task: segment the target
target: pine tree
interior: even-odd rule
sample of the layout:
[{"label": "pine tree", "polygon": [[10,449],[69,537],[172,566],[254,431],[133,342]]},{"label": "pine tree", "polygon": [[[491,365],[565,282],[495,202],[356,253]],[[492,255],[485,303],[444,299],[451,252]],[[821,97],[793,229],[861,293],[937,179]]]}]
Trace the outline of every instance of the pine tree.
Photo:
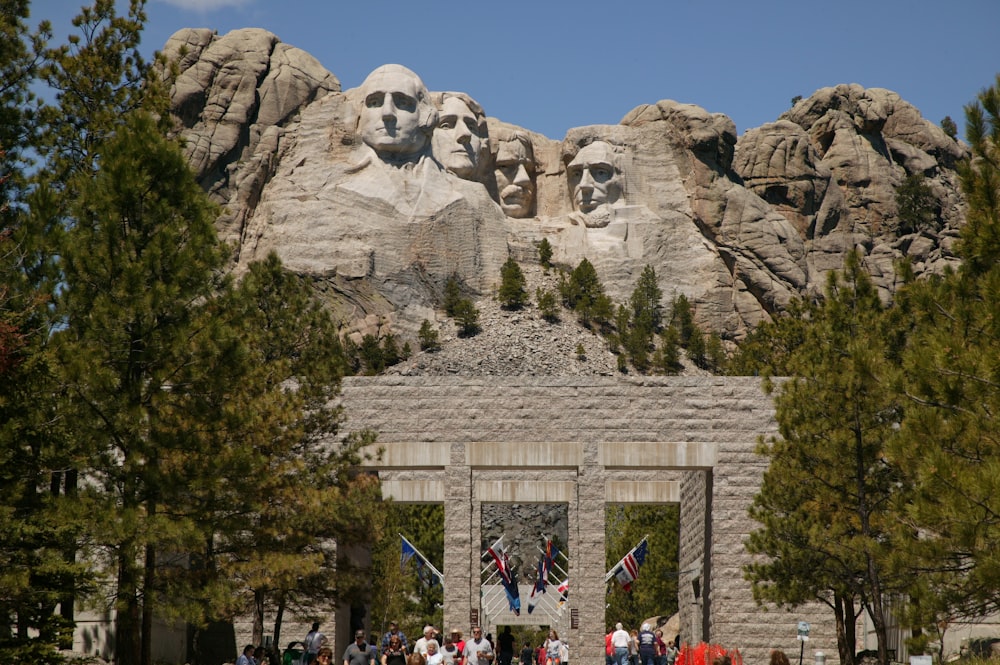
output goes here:
[{"label": "pine tree", "polygon": [[909,338],[898,385],[906,396],[906,416],[890,454],[917,486],[904,515],[923,536],[911,547],[923,565],[915,613],[929,626],[941,617],[978,616],[995,608],[1000,598],[1000,586],[994,573],[1000,562],[994,543],[1000,536],[1000,450],[996,437],[1000,392],[997,387],[1000,348],[997,324],[1000,307],[1000,267],[1000,165],[1000,76],[993,86],[982,91],[974,102],[966,106],[966,138],[973,156],[958,169],[969,208],[958,251],[964,262],[957,272],[908,285],[899,298],[914,316],[914,331]]},{"label": "pine tree", "polygon": [[886,315],[878,295],[857,254],[850,253],[843,276],[831,273],[824,302],[809,309],[810,324],[805,330],[805,342],[791,353],[788,366],[795,376],[780,385],[775,403],[781,437],[772,439],[760,449],[771,462],[749,513],[762,526],[748,538],[747,550],[768,557],[745,568],[757,599],[793,606],[816,600],[828,605],[835,614],[841,663],[852,664],[855,657],[854,624],[863,609],[871,615],[881,663],[888,663],[886,597],[908,591],[913,574],[895,574],[889,559],[905,551],[913,534],[897,532],[898,516],[893,510],[893,501],[904,489],[898,468],[887,462],[886,449],[902,416],[899,400],[888,386],[889,370],[896,361],[898,331],[892,318]]},{"label": "pine tree", "polygon": [[418,337],[421,350],[430,351],[434,351],[440,349],[439,336],[438,331],[434,329],[429,320],[424,319],[418,332]]},{"label": "pine tree", "polygon": [[543,269],[547,271],[551,266],[551,261],[553,254],[553,249],[547,238],[543,238],[538,245],[538,250],[539,262]]},{"label": "pine tree", "polygon": [[558,304],[555,293],[547,289],[543,289],[540,287],[536,287],[536,302],[541,315],[543,319],[551,323],[559,321],[558,310]]},{"label": "pine tree", "polygon": [[62,248],[64,278],[59,305],[66,327],[55,336],[63,379],[74,408],[67,410],[68,425],[91,461],[89,490],[81,500],[95,518],[93,541],[115,565],[116,663],[149,663],[153,613],[171,603],[170,598],[156,594],[159,552],[183,550],[195,542],[205,542],[201,526],[184,516],[170,513],[169,506],[185,504],[180,497],[193,481],[183,475],[193,469],[211,468],[212,451],[200,447],[200,439],[184,434],[226,423],[225,406],[211,399],[228,375],[227,364],[238,359],[239,343],[225,326],[209,314],[217,293],[226,286],[221,271],[227,257],[212,228],[215,211],[195,181],[178,146],[162,137],[153,118],[137,112],[109,139],[96,148],[100,155],[97,174],[82,172],[70,189],[78,194],[72,203],[73,225]]},{"label": "pine tree", "polygon": [[460,336],[466,337],[474,335],[479,331],[479,311],[473,304],[471,300],[462,298],[458,303],[455,309],[454,317],[459,326],[459,330]]},{"label": "pine tree", "polygon": [[897,232],[901,234],[909,234],[927,230],[936,230],[938,226],[938,211],[939,205],[930,187],[926,182],[926,178],[921,172],[907,176],[896,190],[895,197],[898,213],[898,220],[896,226]]},{"label": "pine tree", "polygon": [[608,323],[614,314],[613,304],[610,299],[605,293],[602,285],[592,264],[585,257],[572,272],[567,280],[564,275],[560,275],[559,289],[564,305],[576,313],[583,324],[589,327],[592,321],[602,325]]},{"label": "pine tree", "polygon": [[676,327],[680,336],[680,344],[683,348],[687,348],[690,339],[695,330],[693,306],[684,294],[680,294],[672,300],[671,307],[670,323]]},{"label": "pine tree", "polygon": [[507,259],[501,270],[501,285],[499,291],[499,300],[504,308],[512,310],[519,309],[529,302],[526,287],[526,279],[517,262],[511,257]]},{"label": "pine tree", "polygon": [[444,295],[442,305],[445,312],[448,316],[454,317],[456,313],[459,303],[462,299],[461,287],[457,275],[451,275],[446,281],[444,289]]},{"label": "pine tree", "polygon": [[[263,643],[265,606],[276,608],[279,614],[305,611],[312,603],[355,600],[359,596],[358,579],[365,577],[352,564],[334,559],[338,551],[380,536],[382,520],[377,481],[371,476],[353,477],[348,471],[359,463],[362,446],[372,444],[371,436],[355,437],[336,447],[328,444],[340,426],[340,411],[332,406],[346,365],[335,322],[314,296],[308,280],[285,271],[274,254],[251,266],[222,311],[239,327],[249,355],[245,365],[251,372],[230,399],[257,416],[227,449],[227,465],[245,464],[238,472],[251,479],[249,494],[239,477],[231,477],[226,513],[239,516],[231,522],[216,522],[214,559],[221,578],[239,581],[232,595],[245,598],[255,611],[254,642]],[[278,643],[281,627],[279,617],[273,626],[272,639]],[[206,496],[197,497],[201,504],[219,503]]]}]

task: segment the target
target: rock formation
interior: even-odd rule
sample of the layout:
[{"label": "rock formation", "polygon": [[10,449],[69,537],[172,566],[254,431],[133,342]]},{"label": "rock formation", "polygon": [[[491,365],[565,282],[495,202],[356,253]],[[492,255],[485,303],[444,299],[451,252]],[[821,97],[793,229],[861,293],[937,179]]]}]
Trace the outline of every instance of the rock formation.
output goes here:
[{"label": "rock formation", "polygon": [[[250,29],[220,35],[190,28],[173,35],[164,52],[177,64],[172,80],[172,108],[200,182],[225,209],[218,222],[221,236],[232,244],[237,270],[274,250],[290,269],[312,276],[345,323],[357,329],[386,324],[411,335],[424,319],[434,320],[444,281],[456,274],[470,294],[486,294],[499,283],[499,268],[510,255],[524,264],[536,261],[536,243],[546,237],[555,249],[555,261],[573,267],[585,256],[594,264],[609,294],[619,302],[629,295],[644,265],[653,265],[665,296],[684,293],[695,305],[698,321],[732,339],[784,308],[792,298],[821,292],[828,271],[842,267],[845,252],[857,247],[887,300],[896,283],[894,260],[909,256],[918,274],[938,272],[956,260],[952,250],[964,215],[954,167],[968,152],[891,91],[848,85],[826,88],[801,101],[776,121],[739,136],[728,117],[668,100],[635,108],[617,125],[580,126],[558,141],[488,116],[467,94],[427,92],[417,75],[398,65],[381,66],[357,89],[342,92],[337,79],[308,54],[283,44],[267,31]],[[936,225],[899,236],[894,188],[912,174],[923,174],[938,204]]]}]

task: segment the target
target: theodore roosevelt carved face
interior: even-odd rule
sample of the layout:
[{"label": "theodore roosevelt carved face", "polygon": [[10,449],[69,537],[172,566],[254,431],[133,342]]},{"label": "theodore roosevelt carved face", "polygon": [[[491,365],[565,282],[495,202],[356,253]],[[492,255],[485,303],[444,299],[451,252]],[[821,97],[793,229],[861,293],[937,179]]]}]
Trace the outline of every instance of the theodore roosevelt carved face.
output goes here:
[{"label": "theodore roosevelt carved face", "polygon": [[508,217],[521,218],[530,216],[533,210],[535,194],[535,164],[532,144],[529,136],[521,132],[508,132],[498,136],[495,163],[495,171],[496,189],[502,210]]},{"label": "theodore roosevelt carved face", "polygon": [[412,71],[400,65],[390,65],[380,66],[368,76],[360,87],[361,104],[357,133],[365,144],[369,146],[384,160],[392,160],[419,154],[428,144],[438,114],[429,99],[428,91],[419,77]]},{"label": "theodore roosevelt carved face", "polygon": [[473,100],[463,93],[442,93],[439,108],[438,122],[432,137],[433,154],[447,170],[464,179],[474,179],[479,174],[483,155],[487,140],[485,117],[481,107]]}]

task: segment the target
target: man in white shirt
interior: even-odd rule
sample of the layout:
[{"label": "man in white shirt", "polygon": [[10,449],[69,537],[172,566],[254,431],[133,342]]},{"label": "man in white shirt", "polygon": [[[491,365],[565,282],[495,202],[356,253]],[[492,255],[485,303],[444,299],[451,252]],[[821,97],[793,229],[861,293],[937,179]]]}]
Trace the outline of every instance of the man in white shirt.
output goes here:
[{"label": "man in white shirt", "polygon": [[493,649],[489,641],[484,638],[481,627],[476,626],[472,628],[472,639],[466,641],[463,653],[465,659],[466,665],[490,665],[494,658],[494,654]]},{"label": "man in white shirt", "polygon": [[630,637],[629,633],[623,629],[623,623],[616,623],[616,630],[612,634],[611,641],[615,654],[615,662],[619,665],[627,665],[628,662]]}]

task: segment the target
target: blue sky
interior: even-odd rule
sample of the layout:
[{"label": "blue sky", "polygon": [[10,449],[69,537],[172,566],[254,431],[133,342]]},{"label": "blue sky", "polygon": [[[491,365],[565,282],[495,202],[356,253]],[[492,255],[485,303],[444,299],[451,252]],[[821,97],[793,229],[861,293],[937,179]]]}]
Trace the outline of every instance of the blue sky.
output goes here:
[{"label": "blue sky", "polygon": [[[950,115],[963,132],[963,106],[1000,73],[1000,0],[649,0],[503,0],[499,1],[311,0],[149,0],[143,48],[148,54],[160,48],[171,34],[182,27],[208,27],[223,33],[242,27],[261,27],[313,55],[348,88],[357,86],[374,67],[394,61],[415,70],[432,90],[463,90],[479,101],[488,114],[559,140],[571,126],[617,123],[632,107],[665,99],[694,104],[732,117],[739,133],[777,119],[796,95],[808,96],[821,87],[850,83],[892,89],[934,123]],[[32,0],[32,24],[44,18],[53,21],[56,41],[64,41],[72,28],[70,20],[85,0]]]}]

